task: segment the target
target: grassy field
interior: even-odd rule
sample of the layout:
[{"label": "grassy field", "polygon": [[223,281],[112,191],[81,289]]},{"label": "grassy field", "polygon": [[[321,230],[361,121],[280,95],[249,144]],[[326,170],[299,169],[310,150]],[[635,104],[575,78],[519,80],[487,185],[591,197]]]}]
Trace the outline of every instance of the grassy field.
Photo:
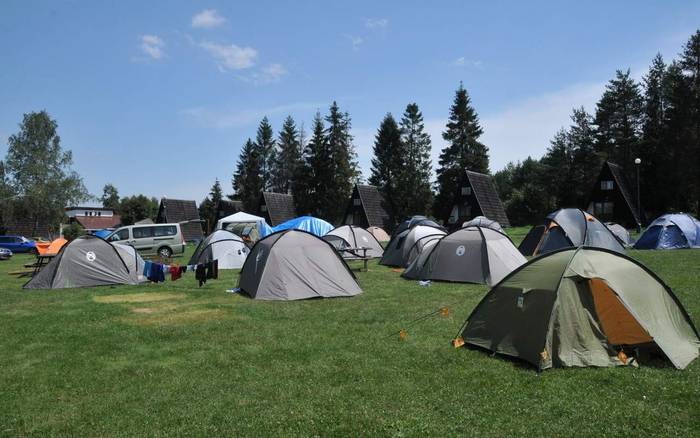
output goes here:
[{"label": "grassy field", "polygon": [[[54,291],[22,291],[23,280],[6,275],[30,259],[20,255],[0,264],[0,435],[256,435],[475,435],[577,435],[581,436],[700,435],[700,360],[681,372],[671,367],[556,369],[537,374],[532,367],[473,350],[451,348],[450,341],[468,314],[488,290],[484,285],[436,284],[424,288],[373,262],[367,272],[357,272],[364,294],[355,298],[284,302],[260,302],[224,292],[236,285],[237,272],[224,272],[220,279],[198,288],[191,273],[180,281],[161,284]],[[699,251],[635,252],[630,253],[660,275],[674,290],[698,326],[700,319]],[[409,326],[409,321],[443,306],[449,306],[450,316],[435,316]],[[517,242],[527,230],[515,229],[511,233]],[[401,341],[396,331],[405,327],[409,336]]]}]

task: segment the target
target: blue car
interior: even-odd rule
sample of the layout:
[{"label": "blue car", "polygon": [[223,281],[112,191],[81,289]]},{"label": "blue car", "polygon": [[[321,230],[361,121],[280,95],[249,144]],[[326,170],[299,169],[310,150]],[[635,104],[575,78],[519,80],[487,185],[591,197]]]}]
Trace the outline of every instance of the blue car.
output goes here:
[{"label": "blue car", "polygon": [[22,236],[6,236],[0,236],[0,248],[5,248],[10,250],[14,253],[31,252],[36,252],[36,245],[34,241],[26,238]]}]

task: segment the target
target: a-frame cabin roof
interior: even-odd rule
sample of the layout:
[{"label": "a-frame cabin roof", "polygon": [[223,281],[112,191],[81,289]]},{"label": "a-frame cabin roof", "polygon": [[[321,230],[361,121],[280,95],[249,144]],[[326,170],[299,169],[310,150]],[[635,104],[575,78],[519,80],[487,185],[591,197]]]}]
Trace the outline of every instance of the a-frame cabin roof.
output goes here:
[{"label": "a-frame cabin roof", "polygon": [[263,192],[262,195],[264,203],[267,209],[267,214],[270,220],[270,225],[274,226],[296,217],[296,211],[293,196],[288,194],[269,192]]},{"label": "a-frame cabin roof", "polygon": [[390,218],[384,207],[384,198],[376,186],[357,184],[355,187],[361,201],[362,207],[367,218],[368,226],[374,226],[384,228],[388,226]]},{"label": "a-frame cabin roof", "polygon": [[476,198],[483,215],[490,219],[497,221],[501,226],[506,227],[510,226],[508,218],[503,205],[499,197],[491,176],[489,175],[472,171],[466,171],[467,177],[470,185]]}]

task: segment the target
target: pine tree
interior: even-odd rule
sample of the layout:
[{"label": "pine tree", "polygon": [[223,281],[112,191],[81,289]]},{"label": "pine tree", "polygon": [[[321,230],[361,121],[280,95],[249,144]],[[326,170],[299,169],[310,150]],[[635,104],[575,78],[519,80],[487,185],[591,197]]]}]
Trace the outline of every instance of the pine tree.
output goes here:
[{"label": "pine tree", "polygon": [[436,173],[437,177],[437,192],[434,211],[436,215],[446,221],[450,214],[452,207],[460,195],[462,183],[465,177],[465,171],[470,170],[485,173],[489,173],[489,161],[488,148],[478,141],[483,131],[479,123],[477,114],[472,106],[468,94],[461,82],[455,94],[446,130],[443,134],[443,139],[449,143],[441,152]]},{"label": "pine tree", "polygon": [[376,186],[383,196],[386,203],[385,207],[390,217],[391,222],[395,223],[402,219],[404,212],[397,207],[403,204],[400,199],[405,191],[399,186],[404,167],[404,151],[399,127],[392,115],[387,113],[381,123],[376,135],[373,149],[374,155],[371,161],[372,168],[369,183]]},{"label": "pine tree", "polygon": [[606,158],[621,166],[631,179],[633,171],[633,162],[638,152],[640,138],[643,109],[643,102],[638,85],[631,77],[629,68],[626,72],[616,71],[616,78],[611,80],[607,85],[604,93],[597,105],[595,120],[597,128],[597,149]]},{"label": "pine tree", "polygon": [[263,190],[269,191],[273,189],[273,174],[275,170],[276,158],[276,144],[272,127],[269,122],[268,118],[264,117],[260,123],[257,132],[255,145],[257,150],[257,154],[260,160],[262,184]]},{"label": "pine tree", "polygon": [[689,118],[690,124],[687,128],[687,142],[684,147],[682,153],[686,166],[682,175],[687,179],[687,189],[686,194],[689,199],[688,208],[700,215],[700,30],[697,30],[686,44],[679,60],[679,65],[684,74],[690,94],[688,103]]},{"label": "pine tree", "polygon": [[588,208],[586,204],[592,188],[596,180],[601,168],[602,162],[600,155],[596,152],[595,143],[596,134],[592,116],[584,110],[584,107],[574,109],[571,116],[572,124],[568,131],[568,141],[573,149],[573,155],[572,159],[575,187],[575,206],[582,208]]},{"label": "pine tree", "polygon": [[544,185],[555,198],[555,204],[563,208],[568,207],[578,207],[577,191],[578,187],[575,170],[574,161],[575,150],[570,141],[570,136],[567,130],[561,129],[554,136],[546,153],[541,160],[544,171]]},{"label": "pine tree", "polygon": [[296,206],[299,213],[320,216],[324,205],[328,199],[328,185],[331,181],[332,174],[330,154],[326,139],[324,121],[318,111],[314,118],[311,138],[304,149],[303,164],[299,169],[297,179],[297,185],[294,193]]},{"label": "pine tree", "polygon": [[250,212],[256,212],[258,209],[260,196],[263,189],[263,181],[261,176],[262,170],[261,160],[258,154],[258,148],[252,140],[248,139],[241,151],[236,167],[232,183],[237,198],[241,200],[245,211]]},{"label": "pine tree", "polygon": [[400,126],[402,148],[405,153],[403,171],[400,175],[400,188],[402,192],[403,207],[402,216],[415,215],[415,214],[426,215],[430,212],[433,200],[430,181],[431,175],[431,161],[430,157],[432,145],[430,137],[425,131],[423,117],[416,103],[410,103],[406,108]]},{"label": "pine tree", "polygon": [[642,161],[640,171],[641,198],[645,201],[643,208],[655,212],[665,211],[667,206],[666,184],[659,184],[667,179],[664,171],[671,165],[668,154],[663,143],[664,132],[666,119],[667,95],[665,88],[667,67],[661,55],[657,54],[653,60],[648,73],[643,77],[644,91],[644,108],[642,132],[639,155]]},{"label": "pine tree", "polygon": [[207,235],[212,232],[216,223],[217,219],[216,211],[219,204],[223,197],[223,194],[218,177],[211,188],[208,196],[200,203],[199,212],[200,219],[206,221],[203,225],[204,231]]},{"label": "pine tree", "polygon": [[327,124],[325,135],[330,161],[330,179],[321,182],[326,184],[326,203],[322,205],[321,216],[330,222],[337,223],[342,219],[346,206],[342,201],[350,198],[354,184],[358,181],[360,175],[357,164],[353,138],[350,133],[351,123],[349,114],[341,112],[335,100],[329,108],[329,113],[325,118]]},{"label": "pine tree", "polygon": [[273,177],[273,191],[281,193],[292,193],[295,176],[297,173],[297,168],[300,164],[302,159],[302,152],[300,140],[300,135],[293,118],[289,115],[285,120],[278,137],[277,143],[278,149]]}]

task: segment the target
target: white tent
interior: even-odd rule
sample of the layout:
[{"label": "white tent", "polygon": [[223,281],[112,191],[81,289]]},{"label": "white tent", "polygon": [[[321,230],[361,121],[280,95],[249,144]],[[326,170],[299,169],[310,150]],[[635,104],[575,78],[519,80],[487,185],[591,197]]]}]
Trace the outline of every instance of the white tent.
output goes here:
[{"label": "white tent", "polygon": [[129,245],[114,242],[110,244],[115,247],[117,251],[124,261],[129,270],[130,274],[134,275],[138,282],[144,282],[147,280],[144,275],[145,261],[133,247]]},{"label": "white tent", "polygon": [[[273,232],[269,225],[266,223],[264,218],[243,212],[239,212],[223,218],[217,221],[216,230],[221,230],[223,229],[235,232],[240,235],[247,235],[254,241],[265,237]],[[250,230],[245,232],[249,234],[241,234],[241,228],[247,226],[257,229],[257,233],[249,233]]]},{"label": "white tent", "polygon": [[411,229],[407,235],[403,244],[402,261],[402,267],[407,267],[411,249],[418,240],[430,235],[443,236],[447,234],[445,231],[431,226],[417,225]]},{"label": "white tent", "polygon": [[194,252],[189,262],[192,265],[218,260],[218,269],[238,269],[242,267],[250,251],[241,238],[232,232],[225,230],[216,230],[201,242]]}]

